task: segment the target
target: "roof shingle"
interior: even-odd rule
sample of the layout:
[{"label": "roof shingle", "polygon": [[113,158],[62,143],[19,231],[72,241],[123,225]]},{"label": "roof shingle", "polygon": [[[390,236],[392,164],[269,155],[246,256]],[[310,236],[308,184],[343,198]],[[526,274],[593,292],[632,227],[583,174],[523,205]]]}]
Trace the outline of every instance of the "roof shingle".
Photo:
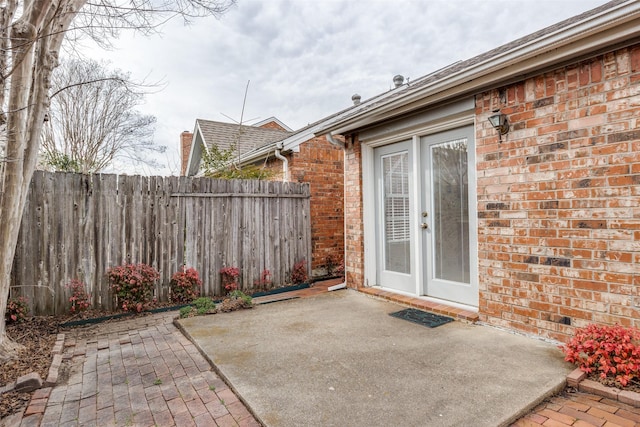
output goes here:
[{"label": "roof shingle", "polygon": [[198,129],[199,128],[205,144],[209,147],[215,145],[225,151],[235,143],[240,154],[250,151],[270,143],[280,141],[292,134],[288,132],[274,129],[228,123],[200,119],[196,119]]}]

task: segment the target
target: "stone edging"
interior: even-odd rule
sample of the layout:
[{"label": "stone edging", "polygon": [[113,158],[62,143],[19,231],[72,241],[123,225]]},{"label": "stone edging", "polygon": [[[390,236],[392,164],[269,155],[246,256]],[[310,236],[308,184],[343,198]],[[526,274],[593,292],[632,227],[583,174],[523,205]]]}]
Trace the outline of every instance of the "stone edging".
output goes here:
[{"label": "stone edging", "polygon": [[568,385],[577,389],[582,392],[594,394],[636,407],[640,407],[640,393],[620,389],[606,386],[598,382],[592,380],[586,379],[587,374],[578,368],[567,375],[567,383]]},{"label": "stone edging", "polygon": [[27,417],[31,415],[37,415],[41,416],[44,414],[52,388],[54,387],[58,379],[59,371],[62,364],[65,341],[65,334],[58,334],[52,350],[53,359],[48,372],[46,380],[41,384],[42,388],[38,387],[33,394],[29,403],[23,414],[23,417]]}]

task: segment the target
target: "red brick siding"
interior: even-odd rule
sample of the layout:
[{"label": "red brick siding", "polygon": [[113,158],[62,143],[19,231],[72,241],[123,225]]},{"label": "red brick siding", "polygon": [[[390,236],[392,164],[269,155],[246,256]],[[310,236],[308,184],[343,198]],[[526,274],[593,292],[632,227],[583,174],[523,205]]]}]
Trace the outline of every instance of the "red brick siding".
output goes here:
[{"label": "red brick siding", "polygon": [[364,235],[362,217],[363,219],[362,178],[362,158],[361,145],[356,136],[353,140],[347,137],[347,145],[345,153],[345,220],[346,224],[345,239],[345,269],[347,285],[353,288],[361,288],[364,284]]},{"label": "red brick siding", "polygon": [[279,130],[286,131],[288,130],[286,129],[276,122],[274,121],[270,121],[258,127],[263,128]]},{"label": "red brick siding", "polygon": [[272,181],[280,181],[284,180],[283,167],[283,162],[272,155],[274,154],[270,154],[266,162],[262,161],[261,160],[260,165],[264,165],[265,169],[272,171],[274,175],[271,178]]},{"label": "red brick siding", "polygon": [[186,171],[188,164],[189,156],[193,137],[193,133],[186,131],[182,132],[180,137],[181,143],[180,147],[181,159],[181,175],[184,176],[186,175]]},{"label": "red brick siding", "polygon": [[[476,124],[480,307],[480,319],[488,323],[565,341],[576,326],[583,326],[591,322],[640,326],[640,46],[634,46],[537,76],[505,88],[502,102],[499,90],[476,96]],[[486,119],[498,105],[508,116],[512,130],[499,141],[497,135]],[[570,318],[571,327],[560,323],[564,317]]]},{"label": "red brick siding", "polygon": [[344,149],[331,145],[323,135],[300,144],[300,152],[292,154],[289,161],[289,175],[291,181],[306,182],[310,183],[311,199],[312,265],[312,270],[322,269],[326,265],[327,257],[331,257],[334,263],[342,263],[344,255]]},{"label": "red brick siding", "polygon": [[[325,274],[327,260],[330,256],[334,263],[339,264],[344,260],[344,151],[340,148],[332,145],[323,137],[317,137],[305,142],[300,145],[300,150],[287,155],[289,162],[289,181],[306,182],[310,183],[311,199],[311,217],[312,253],[311,268],[315,271],[316,275]],[[276,174],[273,179],[279,180],[283,179],[282,161],[272,156],[267,163],[267,168],[273,170]]]}]

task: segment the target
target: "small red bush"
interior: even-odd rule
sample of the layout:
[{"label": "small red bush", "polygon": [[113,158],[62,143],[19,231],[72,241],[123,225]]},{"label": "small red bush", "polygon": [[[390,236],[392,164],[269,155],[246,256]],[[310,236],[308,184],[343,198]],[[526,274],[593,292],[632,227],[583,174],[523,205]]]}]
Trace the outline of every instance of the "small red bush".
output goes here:
[{"label": "small red bush", "polygon": [[87,309],[91,306],[91,299],[90,295],[86,292],[86,288],[84,283],[76,279],[74,279],[65,286],[71,290],[71,295],[69,298],[70,307],[68,311],[72,314],[77,313],[83,311]]},{"label": "small red bush", "polygon": [[239,268],[235,267],[225,267],[219,270],[221,277],[223,286],[228,293],[238,289],[238,282],[240,274]]},{"label": "small red bush", "polygon": [[291,274],[291,282],[294,284],[301,284],[307,282],[308,278],[306,263],[306,259],[302,259],[294,264]]},{"label": "small red bush", "polygon": [[198,272],[193,268],[189,268],[181,272],[176,272],[172,277],[170,283],[170,292],[171,290],[170,298],[172,302],[181,303],[188,303],[199,297],[200,293],[200,288],[202,285],[202,281],[200,280]]},{"label": "small red bush", "polygon": [[114,293],[117,299],[117,304],[125,311],[133,310],[138,312],[142,311],[152,298],[154,283],[159,277],[159,273],[152,267],[146,264],[128,264],[111,268],[107,271],[107,275],[111,289]]},{"label": "small red bush", "polygon": [[619,386],[624,387],[633,379],[639,377],[640,367],[640,330],[633,328],[626,328],[618,325],[610,326],[591,324],[584,328],[577,329],[573,338],[566,344],[560,347],[565,354],[565,360],[578,365],[581,370],[590,374],[594,373],[599,375],[601,379],[613,378]]},{"label": "small red bush", "polygon": [[272,282],[271,278],[272,276],[271,272],[267,269],[266,269],[261,272],[260,279],[258,279],[254,280],[254,288],[259,289],[265,289],[265,290],[271,287],[272,286]]},{"label": "small red bush", "polygon": [[7,302],[7,307],[5,313],[5,320],[10,323],[18,323],[23,321],[26,319],[29,309],[28,304],[28,300],[26,297],[20,296],[21,297],[9,298]]}]

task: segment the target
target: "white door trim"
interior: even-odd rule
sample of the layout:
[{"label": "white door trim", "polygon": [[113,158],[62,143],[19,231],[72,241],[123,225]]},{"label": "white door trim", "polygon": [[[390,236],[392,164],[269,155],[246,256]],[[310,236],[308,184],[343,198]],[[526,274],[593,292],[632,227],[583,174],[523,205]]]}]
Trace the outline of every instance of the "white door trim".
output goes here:
[{"label": "white door trim", "polygon": [[[376,230],[375,215],[376,211],[375,198],[374,147],[390,144],[407,139],[407,131],[396,135],[382,135],[378,138],[367,139],[361,142],[362,172],[362,202],[363,236],[364,250],[363,285],[368,287],[380,285],[376,281],[376,244]],[[424,125],[413,127],[411,134],[414,152],[414,171],[416,161],[420,162],[420,137],[468,125],[475,125],[475,111],[468,109],[452,114],[446,119],[439,117],[434,121],[425,120]],[[424,275],[421,263],[423,252],[423,239],[419,223],[415,220],[411,228],[417,236],[413,262],[420,268],[416,268],[416,286],[415,295],[419,296],[422,292],[422,286]],[[477,254],[477,215],[470,219],[470,247],[472,248],[470,256],[471,265],[470,270],[471,280],[478,281]],[[469,185],[470,200],[477,200],[476,188],[475,141],[470,160],[469,176],[473,183]],[[417,199],[422,187],[420,175],[416,172],[413,176],[413,196]],[[468,102],[464,105],[469,106]]]}]

